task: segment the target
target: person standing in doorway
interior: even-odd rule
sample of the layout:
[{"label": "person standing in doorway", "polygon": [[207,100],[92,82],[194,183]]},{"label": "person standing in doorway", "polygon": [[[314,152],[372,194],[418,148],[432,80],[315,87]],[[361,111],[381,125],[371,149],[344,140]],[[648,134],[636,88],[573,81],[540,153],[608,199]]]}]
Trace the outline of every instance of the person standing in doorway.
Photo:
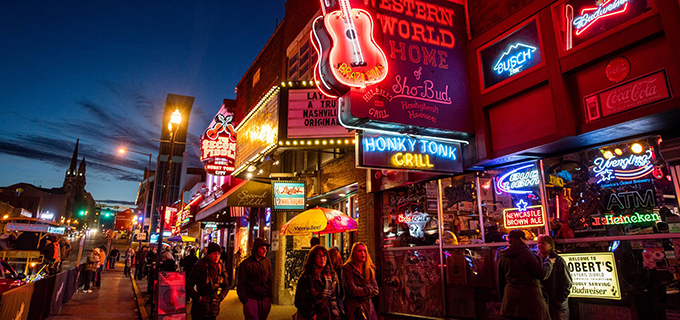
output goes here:
[{"label": "person standing in doorway", "polygon": [[538,239],[538,247],[540,256],[544,259],[555,259],[552,271],[549,277],[542,281],[544,291],[548,297],[549,310],[552,320],[569,320],[569,305],[568,298],[572,284],[572,279],[569,271],[563,258],[556,253],[555,246],[553,238],[548,235],[541,235]]},{"label": "person standing in doorway", "polygon": [[207,254],[195,264],[187,280],[187,294],[193,301],[191,313],[193,320],[212,320],[216,319],[220,311],[220,304],[228,294],[229,284],[229,279],[223,264],[220,261],[220,247],[215,243],[209,243],[207,250]]},{"label": "person standing in doorway", "polygon": [[542,295],[540,281],[549,277],[552,270],[554,259],[548,259],[544,261],[527,247],[525,233],[521,230],[511,230],[509,234],[509,247],[501,252],[498,262],[499,293],[501,301],[500,315],[511,319],[550,320],[547,303]]},{"label": "person standing in doorway", "polygon": [[345,289],[345,298],[344,303],[346,314],[348,320],[378,320],[377,314],[371,299],[379,294],[378,284],[377,284],[374,265],[365,245],[360,242],[356,242],[353,246],[348,260],[343,267],[343,274]]},{"label": "person standing in doorway", "polygon": [[254,241],[251,255],[239,264],[237,291],[239,299],[243,304],[243,311],[246,320],[266,320],[271,308],[271,302],[273,297],[272,278],[272,269],[270,260],[266,258],[269,245],[261,238],[256,238]]}]

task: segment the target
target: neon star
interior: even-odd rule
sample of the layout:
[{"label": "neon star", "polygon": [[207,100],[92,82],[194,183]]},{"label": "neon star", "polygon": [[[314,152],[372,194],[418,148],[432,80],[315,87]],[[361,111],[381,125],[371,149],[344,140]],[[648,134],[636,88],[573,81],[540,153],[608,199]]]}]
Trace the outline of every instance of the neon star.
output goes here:
[{"label": "neon star", "polygon": [[527,210],[528,203],[526,203],[522,198],[516,205],[516,206],[519,210],[519,211],[523,212]]}]

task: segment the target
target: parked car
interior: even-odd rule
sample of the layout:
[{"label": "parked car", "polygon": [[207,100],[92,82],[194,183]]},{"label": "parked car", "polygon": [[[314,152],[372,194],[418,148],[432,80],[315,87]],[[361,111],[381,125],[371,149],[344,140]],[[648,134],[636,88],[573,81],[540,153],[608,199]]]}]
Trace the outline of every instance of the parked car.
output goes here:
[{"label": "parked car", "polygon": [[14,269],[4,260],[0,259],[0,293],[7,291],[11,289],[25,284],[24,275],[16,273]]}]

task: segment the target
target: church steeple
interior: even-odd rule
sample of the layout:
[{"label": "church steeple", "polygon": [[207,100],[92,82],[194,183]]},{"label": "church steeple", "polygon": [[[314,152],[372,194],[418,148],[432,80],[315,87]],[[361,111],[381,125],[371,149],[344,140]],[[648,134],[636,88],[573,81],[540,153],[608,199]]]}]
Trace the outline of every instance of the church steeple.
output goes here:
[{"label": "church steeple", "polygon": [[77,142],[72,157],[70,166],[67,172],[67,176],[72,175],[74,175],[74,177],[77,173],[77,163],[78,153],[79,139],[77,139]]},{"label": "church steeple", "polygon": [[86,170],[86,162],[84,157],[83,157],[78,170],[79,175],[83,175],[84,177]]}]

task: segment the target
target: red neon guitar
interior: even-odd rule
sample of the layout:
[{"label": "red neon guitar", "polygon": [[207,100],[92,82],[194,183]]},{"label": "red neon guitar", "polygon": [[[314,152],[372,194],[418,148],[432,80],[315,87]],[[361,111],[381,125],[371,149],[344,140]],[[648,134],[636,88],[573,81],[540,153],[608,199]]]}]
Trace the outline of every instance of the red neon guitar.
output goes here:
[{"label": "red neon guitar", "polygon": [[[348,91],[352,87],[360,88],[381,82],[387,76],[388,64],[385,54],[375,41],[373,34],[373,20],[367,11],[360,9],[352,9],[348,0],[340,0],[337,5],[333,4],[328,0],[321,0],[324,16],[317,18],[314,22],[311,34],[312,42],[319,55],[319,60],[315,69],[315,79],[320,82],[319,89],[326,94],[332,96],[340,96]],[[326,9],[337,9],[332,11]]]}]

